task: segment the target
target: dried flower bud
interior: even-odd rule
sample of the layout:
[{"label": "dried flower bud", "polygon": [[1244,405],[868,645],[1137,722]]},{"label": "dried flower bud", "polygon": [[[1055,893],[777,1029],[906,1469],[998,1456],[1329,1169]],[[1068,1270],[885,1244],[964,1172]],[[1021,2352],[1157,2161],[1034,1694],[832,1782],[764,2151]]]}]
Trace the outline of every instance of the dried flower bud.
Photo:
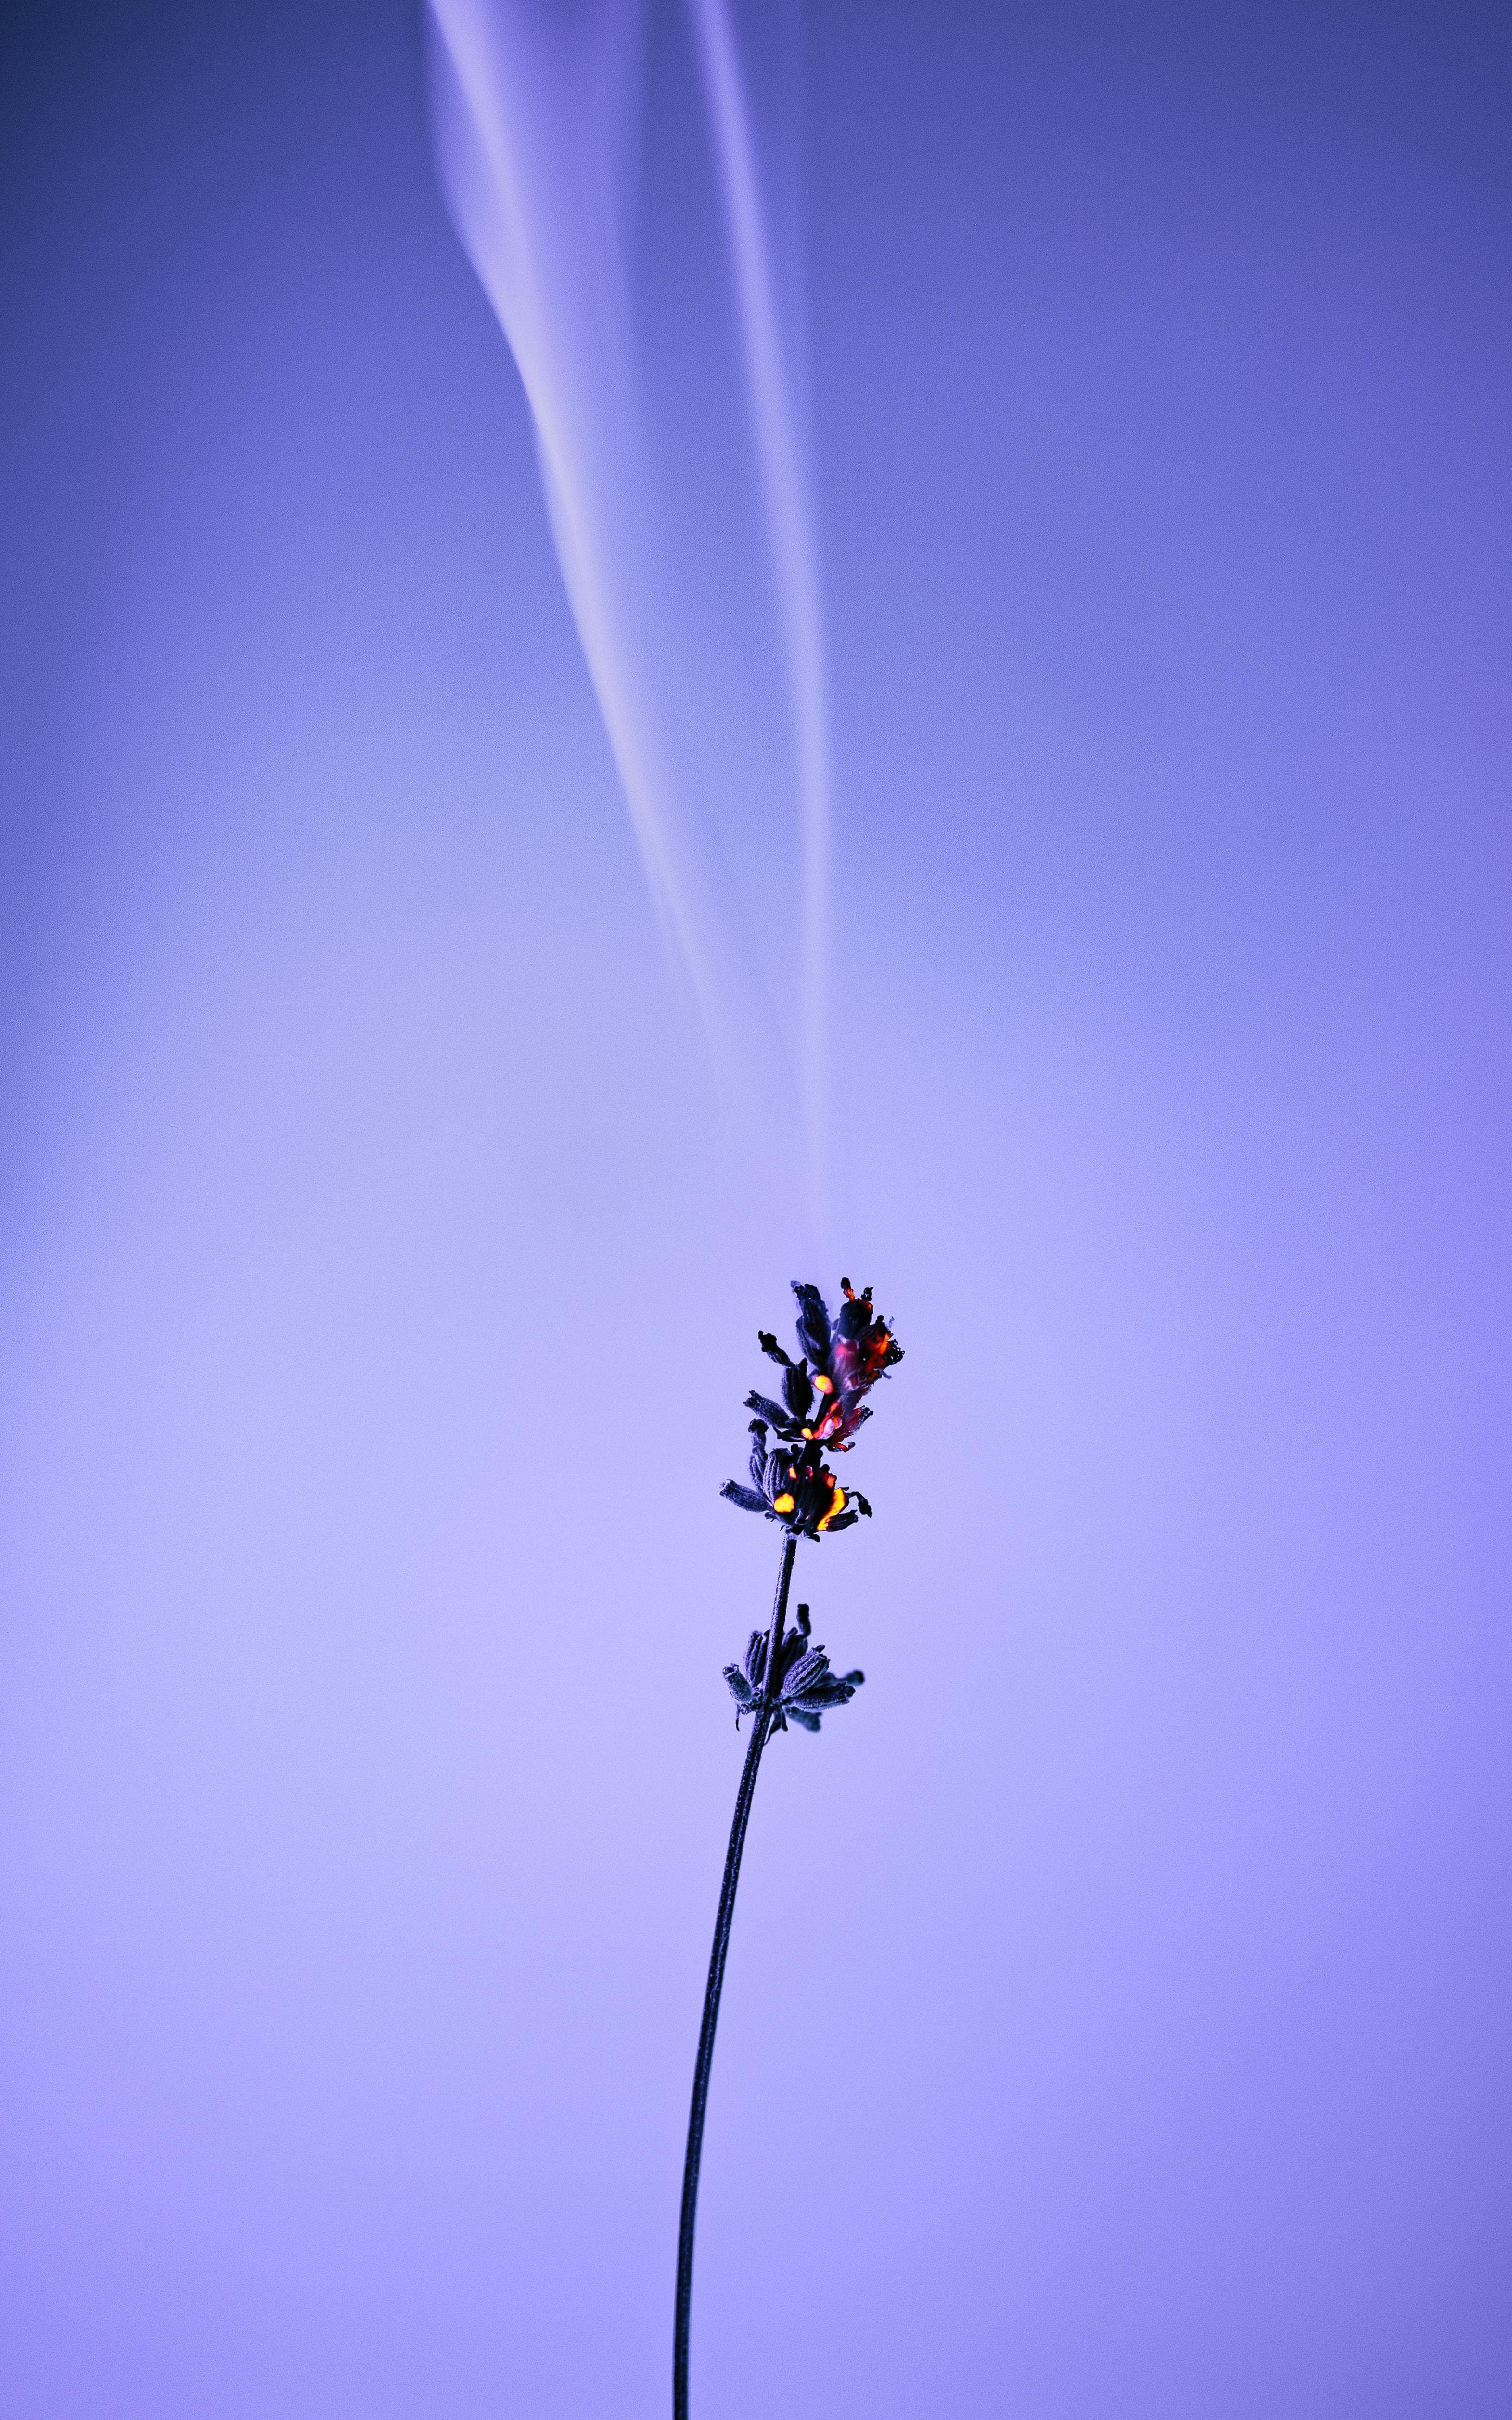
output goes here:
[{"label": "dried flower bud", "polygon": [[[831,1670],[825,1649],[810,1643],[810,1609],[806,1605],[798,1606],[795,1629],[785,1637],[779,1652],[779,1683],[773,1713],[773,1729],[786,1729],[789,1720],[808,1730],[819,1731],[823,1714],[849,1701],[865,1679],[859,1668],[840,1676]],[[737,1729],[742,1714],[757,1712],[764,1701],[766,1675],[767,1633],[757,1630],[751,1634],[743,1664],[725,1667],[724,1676],[736,1703]]]}]

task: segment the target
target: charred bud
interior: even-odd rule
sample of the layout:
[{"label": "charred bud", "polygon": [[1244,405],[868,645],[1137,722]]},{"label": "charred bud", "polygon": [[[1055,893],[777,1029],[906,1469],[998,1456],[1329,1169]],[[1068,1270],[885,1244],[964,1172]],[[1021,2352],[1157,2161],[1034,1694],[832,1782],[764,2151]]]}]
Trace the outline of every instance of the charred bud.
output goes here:
[{"label": "charred bud", "polygon": [[769,1449],[767,1422],[759,1419],[751,1423],[750,1486],[727,1481],[720,1494],[742,1508],[779,1522],[795,1534],[816,1539],[830,1530],[842,1529],[854,1525],[857,1517],[852,1497],[820,1459],[820,1449],[812,1440],[801,1439],[795,1449],[788,1440]]},{"label": "charred bud", "polygon": [[800,1343],[806,1356],[818,1370],[825,1367],[830,1344],[831,1326],[827,1305],[817,1285],[794,1280],[792,1289],[798,1303],[797,1332]]}]

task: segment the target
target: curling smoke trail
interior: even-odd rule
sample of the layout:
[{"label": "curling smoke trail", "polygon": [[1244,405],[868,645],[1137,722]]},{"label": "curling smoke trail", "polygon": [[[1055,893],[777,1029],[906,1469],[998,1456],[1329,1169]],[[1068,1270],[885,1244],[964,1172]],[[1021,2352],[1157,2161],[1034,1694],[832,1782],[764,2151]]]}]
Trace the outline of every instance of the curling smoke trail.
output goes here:
[{"label": "curling smoke trail", "polygon": [[[437,148],[451,214],[514,351],[532,415],[543,482],[564,582],[663,930],[690,980],[717,1062],[734,1066],[748,1025],[751,986],[735,970],[752,954],[736,919],[718,910],[718,840],[703,804],[710,783],[690,755],[674,631],[680,607],[651,460],[626,248],[643,19],[636,0],[584,0],[564,9],[543,0],[430,0]],[[764,220],[754,131],[726,0],[687,0],[722,194],[778,613],[798,808],[800,877],[784,891],[801,901],[794,1055],[812,1211],[823,1196],[828,781],[823,639],[812,522]]]},{"label": "curling smoke trail", "polygon": [[801,458],[764,217],[751,122],[727,0],[688,0],[702,62],[719,165],[739,302],[743,340],[792,688],[798,765],[803,861],[802,1009],[800,1079],[811,1169],[820,1166],[827,1057],[827,949],[830,806],[826,690],[817,559],[810,496]]},{"label": "curling smoke trail", "polygon": [[669,809],[671,777],[662,759],[635,602],[625,594],[623,555],[642,535],[625,523],[646,489],[636,404],[629,294],[623,248],[623,204],[637,28],[629,9],[604,5],[592,20],[548,23],[542,9],[477,0],[431,0],[438,143],[454,219],[514,351],[532,414],[544,488],[564,582],[656,903],[687,970],[710,1031],[721,1025],[690,868],[682,862]]}]

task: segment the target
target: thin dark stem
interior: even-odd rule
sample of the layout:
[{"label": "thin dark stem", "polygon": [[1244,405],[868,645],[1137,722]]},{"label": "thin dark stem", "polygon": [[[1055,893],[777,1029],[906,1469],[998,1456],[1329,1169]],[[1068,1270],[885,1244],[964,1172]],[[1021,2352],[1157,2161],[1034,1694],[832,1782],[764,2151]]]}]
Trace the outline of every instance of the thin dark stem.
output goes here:
[{"label": "thin dark stem", "polygon": [[673,2420],[687,2420],[689,2333],[695,2222],[704,2119],[720,1997],[743,1850],[759,1764],[770,1728],[779,1683],[779,1664],[797,1539],[789,1532],[784,1541],[767,1648],[763,1699],[753,1715],[730,1837],[706,1984],[694,2077],[685,2164],[678,2253],[674,2341]]}]

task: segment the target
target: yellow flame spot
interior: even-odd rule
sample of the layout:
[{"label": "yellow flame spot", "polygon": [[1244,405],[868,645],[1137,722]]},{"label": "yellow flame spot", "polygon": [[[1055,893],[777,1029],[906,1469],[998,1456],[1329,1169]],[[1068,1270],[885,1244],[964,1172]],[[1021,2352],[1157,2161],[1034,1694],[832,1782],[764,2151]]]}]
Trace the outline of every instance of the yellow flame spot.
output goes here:
[{"label": "yellow flame spot", "polygon": [[774,1499],[774,1509],[780,1513],[790,1512],[795,1507],[795,1498],[791,1494],[785,1493]]},{"label": "yellow flame spot", "polygon": [[821,1531],[826,1528],[843,1507],[846,1500],[844,1492],[837,1483],[830,1506],[817,1526]]},{"label": "yellow flame spot", "polygon": [[833,1381],[826,1375],[821,1373],[815,1375],[814,1384],[816,1390],[822,1394],[830,1394],[833,1390]]}]

